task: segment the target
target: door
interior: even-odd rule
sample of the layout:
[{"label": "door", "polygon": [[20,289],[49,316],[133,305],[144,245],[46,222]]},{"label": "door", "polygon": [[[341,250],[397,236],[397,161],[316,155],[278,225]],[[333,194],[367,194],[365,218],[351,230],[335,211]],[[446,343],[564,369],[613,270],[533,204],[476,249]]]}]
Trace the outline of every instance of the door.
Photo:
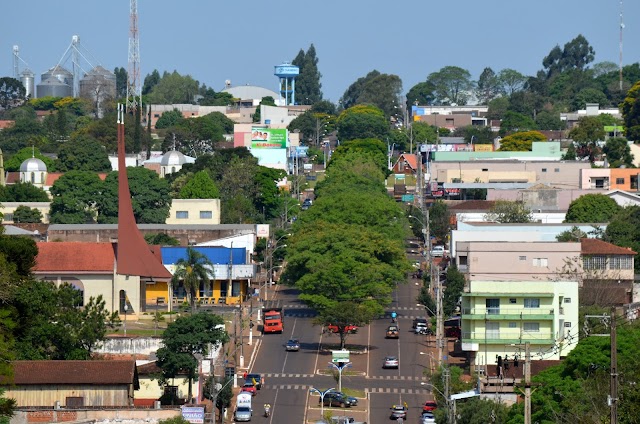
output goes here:
[{"label": "door", "polygon": [[498,322],[486,322],[486,339],[500,339],[500,323]]},{"label": "door", "polygon": [[486,313],[489,314],[499,314],[500,312],[500,299],[498,298],[489,298],[491,299],[486,299]]}]

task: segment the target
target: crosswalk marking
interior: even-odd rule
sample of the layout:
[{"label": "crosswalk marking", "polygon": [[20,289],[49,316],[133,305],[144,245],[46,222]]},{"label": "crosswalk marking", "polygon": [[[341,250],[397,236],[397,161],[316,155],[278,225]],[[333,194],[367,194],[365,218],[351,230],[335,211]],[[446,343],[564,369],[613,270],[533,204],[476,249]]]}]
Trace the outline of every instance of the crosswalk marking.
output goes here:
[{"label": "crosswalk marking", "polygon": [[368,376],[365,378],[369,379],[373,379],[392,380],[398,380],[419,381],[429,381],[422,377],[410,376],[386,375],[388,376]]},{"label": "crosswalk marking", "polygon": [[297,374],[277,373],[266,373],[264,374],[265,378],[313,378],[315,374]]},{"label": "crosswalk marking", "polygon": [[386,388],[364,388],[365,392],[373,394],[380,393],[408,394],[430,394],[429,390],[424,389],[402,388],[392,388],[394,389]]},{"label": "crosswalk marking", "polygon": [[303,385],[287,384],[283,384],[281,385],[265,385],[264,388],[266,389],[277,390],[275,389],[284,390],[308,390],[312,388],[312,386],[310,385]]}]

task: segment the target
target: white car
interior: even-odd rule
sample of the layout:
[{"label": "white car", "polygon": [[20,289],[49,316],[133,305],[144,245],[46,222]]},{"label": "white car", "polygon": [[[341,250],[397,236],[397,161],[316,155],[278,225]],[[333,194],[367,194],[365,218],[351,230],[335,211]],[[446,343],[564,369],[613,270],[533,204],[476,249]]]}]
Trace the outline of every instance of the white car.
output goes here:
[{"label": "white car", "polygon": [[445,247],[443,246],[432,246],[432,248],[430,252],[430,255],[433,257],[443,257],[446,252]]},{"label": "white car", "polygon": [[430,412],[423,412],[420,418],[420,423],[423,424],[435,424],[436,422],[434,414]]}]

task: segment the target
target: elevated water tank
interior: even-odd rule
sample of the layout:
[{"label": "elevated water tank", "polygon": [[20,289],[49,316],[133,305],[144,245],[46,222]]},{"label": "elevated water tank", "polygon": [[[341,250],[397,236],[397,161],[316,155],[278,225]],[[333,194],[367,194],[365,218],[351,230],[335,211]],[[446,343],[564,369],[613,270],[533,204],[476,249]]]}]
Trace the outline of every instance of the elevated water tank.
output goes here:
[{"label": "elevated water tank", "polygon": [[35,98],[35,75],[30,69],[26,68],[20,74],[20,80],[25,88],[26,92],[25,91],[25,96],[31,98]]}]

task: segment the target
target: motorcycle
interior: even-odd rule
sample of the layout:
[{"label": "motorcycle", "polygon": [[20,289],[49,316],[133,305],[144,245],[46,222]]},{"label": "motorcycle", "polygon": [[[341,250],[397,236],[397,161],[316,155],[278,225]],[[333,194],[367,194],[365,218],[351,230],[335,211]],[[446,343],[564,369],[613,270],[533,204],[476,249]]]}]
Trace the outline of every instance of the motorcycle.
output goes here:
[{"label": "motorcycle", "polygon": [[270,407],[269,405],[265,405],[264,410],[264,415],[265,417],[269,417],[270,415]]}]

